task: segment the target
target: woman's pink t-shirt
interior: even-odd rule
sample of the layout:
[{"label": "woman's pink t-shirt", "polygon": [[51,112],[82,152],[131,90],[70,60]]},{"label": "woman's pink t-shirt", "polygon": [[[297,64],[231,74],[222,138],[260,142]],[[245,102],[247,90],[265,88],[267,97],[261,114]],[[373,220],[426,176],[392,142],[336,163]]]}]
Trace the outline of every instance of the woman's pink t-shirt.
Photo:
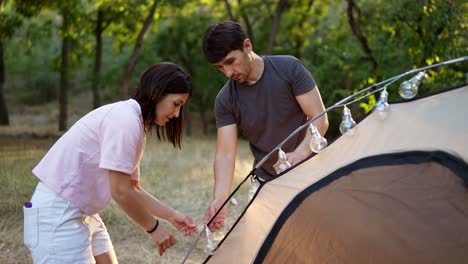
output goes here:
[{"label": "woman's pink t-shirt", "polygon": [[103,106],[90,112],[79,120],[57,141],[34,169],[33,172],[44,184],[82,210],[83,214],[92,215],[106,207],[111,198],[109,183],[109,170],[119,171],[130,175],[133,180],[140,180],[139,164],[144,150],[146,140],[140,106],[135,100],[131,99]]}]

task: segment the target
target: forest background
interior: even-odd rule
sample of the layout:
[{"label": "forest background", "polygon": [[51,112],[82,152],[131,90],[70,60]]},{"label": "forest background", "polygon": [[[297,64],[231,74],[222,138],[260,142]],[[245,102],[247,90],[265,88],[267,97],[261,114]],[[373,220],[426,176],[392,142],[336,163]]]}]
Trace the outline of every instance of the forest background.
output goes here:
[{"label": "forest background", "polygon": [[[226,80],[204,57],[201,47],[202,34],[210,24],[227,20],[238,21],[246,30],[258,55],[289,54],[301,59],[310,70],[316,80],[326,107],[367,86],[413,69],[467,55],[467,25],[468,4],[461,0],[188,0],[0,0],[0,180],[9,183],[1,187],[0,215],[7,216],[0,224],[0,257],[1,263],[24,263],[21,258],[27,252],[17,235],[21,232],[22,212],[14,205],[31,194],[35,183],[27,180],[31,170],[52,143],[79,118],[91,110],[104,104],[128,98],[144,69],[157,62],[171,61],[180,65],[190,74],[194,85],[194,97],[188,102],[186,132],[188,136],[186,156],[177,157],[180,171],[172,171],[164,161],[173,162],[173,157],[161,159],[148,148],[147,170],[156,175],[150,184],[165,197],[174,197],[170,186],[180,186],[180,181],[161,186],[157,184],[158,175],[189,173],[187,181],[194,186],[197,182],[206,181],[199,191],[205,193],[200,202],[200,210],[192,212],[200,218],[209,200],[212,176],[196,177],[211,174],[215,129],[213,111],[215,97]],[[468,82],[467,62],[430,70],[420,89],[419,96]],[[375,105],[376,98],[372,96],[350,107],[356,120],[363,116]],[[150,245],[142,252],[127,248],[117,253],[130,263],[155,263],[145,261],[148,257],[137,259],[127,252],[154,255]],[[243,142],[239,151],[239,175],[248,170],[251,163],[247,144]],[[329,115],[331,125],[326,137],[330,140],[339,135],[338,125],[341,120],[341,111],[331,111]],[[133,225],[129,222],[121,223],[119,212],[107,211],[104,217],[121,228]],[[134,238],[128,235],[130,228],[110,232],[120,241]],[[390,101],[399,99],[397,82],[389,87]],[[176,204],[190,211],[195,206],[172,200]],[[187,200],[189,193],[180,192],[178,198]],[[162,156],[174,151],[163,149]],[[187,248],[180,247],[179,258]],[[116,247],[126,247],[132,243],[128,242]],[[172,258],[159,261],[172,263]],[[198,152],[200,157],[189,155]]]}]

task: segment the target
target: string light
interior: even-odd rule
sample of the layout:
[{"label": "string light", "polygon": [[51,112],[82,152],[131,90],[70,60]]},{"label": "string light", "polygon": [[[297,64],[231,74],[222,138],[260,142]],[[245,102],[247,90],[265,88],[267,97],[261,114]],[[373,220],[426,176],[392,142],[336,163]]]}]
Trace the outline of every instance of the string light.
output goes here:
[{"label": "string light", "polygon": [[319,153],[322,149],[326,148],[328,144],[326,139],[322,136],[321,135],[317,128],[314,125],[310,124],[309,127],[310,132],[312,137],[311,136],[310,146],[311,150],[316,153]]},{"label": "string light", "polygon": [[284,151],[280,148],[279,147],[278,154],[278,160],[279,164],[277,168],[275,170],[277,174],[279,174],[287,169],[291,167],[291,165],[287,159],[287,157]]},{"label": "string light", "polygon": [[233,196],[229,201],[229,204],[232,206],[237,206],[238,204],[237,198],[236,200]]},{"label": "string light", "polygon": [[380,119],[386,119],[386,118],[388,115],[389,110],[388,97],[387,87],[386,85],[380,94],[380,95],[379,99],[374,108],[375,113],[376,112]]},{"label": "string light", "polygon": [[205,231],[207,242],[205,249],[206,253],[210,255],[213,255],[215,251],[215,244],[214,239],[212,233],[209,229],[208,226],[205,226]]},{"label": "string light", "polygon": [[[418,74],[409,80],[402,83],[399,88],[400,95],[405,99],[410,99],[416,96],[419,86],[425,76],[425,71],[429,69],[460,62],[467,61],[468,56],[466,56],[443,62],[412,70],[372,85],[361,90],[341,100],[309,120],[304,124],[295,130],[257,163],[249,174],[235,189],[231,195],[231,197],[250,176],[252,187],[248,194],[251,200],[258,190],[260,185],[257,179],[253,177],[255,170],[260,168],[274,153],[278,148],[278,160],[283,162],[279,166],[281,170],[278,174],[292,166],[287,162],[286,155],[281,148],[284,144],[311,123],[335,108],[343,106],[343,120],[340,125],[340,130],[343,135],[353,135],[356,123],[351,116],[351,112],[347,106],[368,96],[382,90],[378,101],[374,107],[374,111],[378,111],[387,114],[389,108],[387,86],[398,80],[404,76],[420,71]],[[212,255],[216,249],[211,232],[206,226],[205,231],[207,238],[206,250],[208,254]],[[199,240],[204,235],[202,231],[184,258],[182,264],[184,264],[194,249]],[[226,200],[221,208],[220,207],[212,218],[214,218],[228,201]],[[362,94],[366,94],[362,97],[350,102],[350,100]],[[230,200],[231,205],[235,205],[233,200]],[[386,85],[382,88],[376,88],[381,85]]]},{"label": "string light", "polygon": [[421,71],[423,72],[420,72],[415,76],[409,80],[405,81],[400,85],[399,89],[399,93],[402,98],[406,99],[410,99],[416,96],[417,92],[418,92],[418,88],[422,80],[424,79],[425,75],[425,71]]},{"label": "string light", "polygon": [[257,191],[260,185],[259,181],[253,176],[249,179],[251,179],[251,183],[250,188],[248,194],[249,201],[253,198]]},{"label": "string light", "polygon": [[340,131],[343,135],[347,135],[350,136],[354,134],[354,132],[353,128],[355,127],[356,123],[353,119],[351,113],[350,109],[345,105],[344,104],[343,111],[342,121],[339,127]]}]

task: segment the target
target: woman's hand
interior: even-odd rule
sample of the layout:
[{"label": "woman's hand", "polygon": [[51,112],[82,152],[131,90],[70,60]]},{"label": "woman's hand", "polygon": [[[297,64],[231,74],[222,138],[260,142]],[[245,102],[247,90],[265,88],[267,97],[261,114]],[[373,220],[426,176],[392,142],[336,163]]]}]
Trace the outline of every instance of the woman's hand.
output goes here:
[{"label": "woman's hand", "polygon": [[176,241],[174,235],[169,231],[164,228],[160,223],[156,230],[152,233],[150,233],[150,235],[158,250],[159,255],[162,256],[166,250],[176,244]]},{"label": "woman's hand", "polygon": [[182,213],[176,210],[172,217],[168,218],[167,220],[178,230],[182,232],[186,236],[191,236],[197,233],[198,233],[198,229],[194,221],[191,217],[187,216]]}]

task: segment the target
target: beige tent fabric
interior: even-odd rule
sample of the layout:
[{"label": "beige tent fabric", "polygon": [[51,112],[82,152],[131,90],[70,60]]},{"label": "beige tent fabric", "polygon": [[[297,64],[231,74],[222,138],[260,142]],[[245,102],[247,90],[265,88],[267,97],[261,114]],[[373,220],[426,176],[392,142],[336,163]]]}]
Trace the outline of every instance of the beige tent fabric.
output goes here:
[{"label": "beige tent fabric", "polygon": [[345,177],[341,177],[306,198],[283,225],[262,263],[390,263],[422,263],[468,263],[468,192],[461,178],[446,167],[434,162],[418,164],[371,167],[355,171]]},{"label": "beige tent fabric", "polygon": [[[278,217],[295,196],[309,186],[338,169],[362,158],[385,153],[394,153],[417,150],[441,150],[452,154],[468,161],[468,100],[468,86],[411,102],[391,105],[389,114],[385,120],[380,120],[376,113],[370,115],[355,127],[356,131],[353,136],[342,136],[322,152],[281,177],[266,184],[261,190],[245,214],[208,263],[251,263],[255,258],[262,244]],[[390,94],[396,90],[389,89]]]}]

